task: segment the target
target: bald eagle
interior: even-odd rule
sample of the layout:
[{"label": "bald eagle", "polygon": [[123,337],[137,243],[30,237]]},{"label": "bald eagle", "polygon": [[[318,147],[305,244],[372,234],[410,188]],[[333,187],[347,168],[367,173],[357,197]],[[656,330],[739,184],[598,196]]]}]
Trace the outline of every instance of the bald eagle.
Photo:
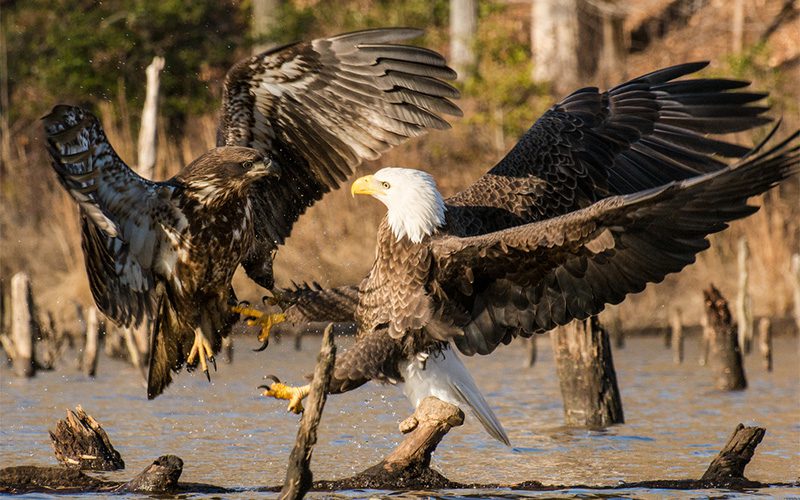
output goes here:
[{"label": "bald eagle", "polygon": [[[672,80],[706,66],[703,62],[662,69],[601,93],[593,88],[578,90],[545,113],[502,161],[464,191],[444,200],[430,174],[407,168],[386,168],[352,182],[351,193],[372,196],[386,205],[387,213],[378,230],[375,263],[358,288],[299,287],[282,294],[288,317],[319,321],[332,304],[340,306],[339,319],[349,313],[359,327],[355,344],[336,360],[330,392],[348,391],[370,380],[404,382],[404,392],[414,405],[431,395],[473,411],[491,436],[508,444],[505,432],[456,354],[488,354],[501,344],[599,313],[606,304],[614,304],[694,262],[696,254],[709,246],[707,235],[726,229],[728,222],[756,212],[746,199],[766,191],[800,169],[798,132],[768,151],[763,143],[753,151],[703,135],[745,130],[765,122],[764,108],[750,105],[765,94],[727,92],[746,83],[719,79]],[[294,387],[274,381],[264,395],[290,400],[290,410],[300,410],[308,386]],[[722,163],[719,156],[741,157],[730,165]]]},{"label": "bald eagle", "polygon": [[[284,46],[238,62],[225,78],[217,148],[208,151],[164,183],[139,177],[119,158],[108,141],[98,120],[84,109],[59,104],[43,119],[49,152],[59,180],[80,207],[83,247],[91,291],[100,310],[120,325],[139,325],[145,317],[153,319],[147,398],[159,396],[182,365],[200,366],[208,377],[208,364],[238,317],[231,277],[240,263],[253,281],[270,290],[273,286],[272,258],[300,215],[327,192],[338,187],[361,161],[374,159],[389,148],[431,130],[450,126],[440,115],[460,115],[460,110],[449,100],[459,93],[444,81],[456,77],[440,55],[430,50],[396,43],[422,34],[419,30],[398,28],[369,30]],[[265,320],[267,327],[280,317]]]}]

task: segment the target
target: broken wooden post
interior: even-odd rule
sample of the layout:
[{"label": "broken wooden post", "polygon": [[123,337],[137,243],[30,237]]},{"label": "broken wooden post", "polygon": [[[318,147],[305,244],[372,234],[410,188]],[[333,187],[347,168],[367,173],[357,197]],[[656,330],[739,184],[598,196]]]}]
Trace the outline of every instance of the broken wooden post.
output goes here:
[{"label": "broken wooden post", "polygon": [[302,346],[303,328],[294,328],[294,350],[296,351],[300,351],[302,350]]},{"label": "broken wooden post", "polygon": [[700,323],[702,330],[700,351],[700,355],[698,362],[700,366],[707,366],[711,338],[713,334],[713,331],[708,321],[707,315],[703,314],[700,319]]},{"label": "broken wooden post", "polygon": [[81,365],[84,373],[91,378],[96,376],[97,363],[99,329],[98,312],[95,306],[90,306],[87,312],[84,324],[85,330],[85,341]]},{"label": "broken wooden post", "polygon": [[280,495],[280,499],[301,499],[312,486],[312,473],[309,467],[314,444],[317,438],[316,432],[326,400],[335,361],[336,350],[333,340],[333,324],[331,323],[324,330],[321,347],[310,390],[298,431],[295,445],[290,455],[288,468],[285,481]]},{"label": "broken wooden post", "polygon": [[794,317],[798,334],[800,336],[800,254],[793,254],[791,261],[791,271],[789,277],[791,287],[793,292],[794,312]]},{"label": "broken wooden post", "polygon": [[130,363],[136,368],[141,370],[143,366],[142,358],[134,338],[134,330],[137,326],[132,326],[128,327],[123,327],[122,330],[124,340]]},{"label": "broken wooden post", "polygon": [[770,318],[762,317],[759,322],[759,350],[763,359],[764,367],[767,371],[771,372],[773,368],[772,357],[772,331]]},{"label": "broken wooden post", "polygon": [[680,308],[675,308],[670,311],[671,340],[673,355],[673,360],[675,364],[680,364],[683,362],[684,350],[682,316]]},{"label": "broken wooden post", "polygon": [[105,431],[95,419],[86,413],[79,404],[74,411],[68,409],[66,418],[58,421],[55,430],[49,432],[57,459],[67,467],[85,470],[97,470],[106,471],[124,469],[124,462],[119,453],[114,448]]},{"label": "broken wooden post", "polygon": [[159,84],[159,76],[165,64],[164,58],[156,55],[146,69],[146,94],[143,108],[138,140],[138,163],[137,170],[139,174],[148,179],[155,179],[157,129],[157,119]]},{"label": "broken wooden post", "polygon": [[744,469],[751,459],[756,448],[765,435],[765,429],[758,427],[746,427],[740,422],[726,444],[702,476],[701,480],[715,480],[744,479]]},{"label": "broken wooden post", "polygon": [[619,349],[625,348],[625,340],[624,329],[622,324],[620,312],[616,307],[611,314],[611,320],[610,333],[614,340],[614,346]]},{"label": "broken wooden post", "polygon": [[737,338],[741,352],[744,354],[749,353],[753,335],[752,299],[749,293],[749,274],[748,269],[749,249],[745,238],[743,237],[738,240],[738,253],[737,257],[738,269],[738,288],[736,302]]},{"label": "broken wooden post", "polygon": [[714,374],[716,388],[720,390],[742,390],[747,387],[742,360],[742,356],[727,301],[714,286],[710,285],[708,289],[704,290],[705,308],[710,338],[710,361]]},{"label": "broken wooden post", "polygon": [[234,357],[234,347],[232,335],[228,335],[228,336],[222,339],[222,350],[224,353],[224,361],[228,364],[232,364]]},{"label": "broken wooden post", "polygon": [[535,363],[537,358],[538,353],[537,344],[537,335],[535,334],[526,340],[526,351],[525,366],[528,368],[532,367]]},{"label": "broken wooden post", "polygon": [[624,418],[619,390],[617,384],[608,334],[602,327],[595,316],[585,320],[575,321],[564,327],[558,328],[551,333],[557,372],[559,377],[566,421],[567,425],[582,426],[598,428],[624,422]]},{"label": "broken wooden post", "polygon": [[12,321],[11,336],[14,348],[14,355],[13,362],[16,375],[23,377],[31,377],[35,376],[36,366],[34,353],[35,329],[35,314],[30,281],[26,273],[20,271],[11,278]]}]

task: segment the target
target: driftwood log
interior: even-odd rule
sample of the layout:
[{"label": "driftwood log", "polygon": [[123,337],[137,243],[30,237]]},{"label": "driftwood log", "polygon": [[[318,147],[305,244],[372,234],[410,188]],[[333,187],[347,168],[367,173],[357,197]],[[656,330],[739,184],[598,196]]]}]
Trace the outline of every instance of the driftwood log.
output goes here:
[{"label": "driftwood log", "polygon": [[317,439],[317,430],[326,400],[335,361],[336,350],[333,340],[333,325],[329,324],[323,332],[322,344],[309,394],[294,447],[289,457],[289,465],[283,487],[279,498],[292,500],[302,498],[312,485],[313,476],[309,466],[314,446]]},{"label": "driftwood log", "polygon": [[67,410],[66,418],[58,421],[54,431],[49,432],[56,457],[60,462],[69,468],[87,470],[108,471],[122,469],[126,466],[118,451],[113,447],[107,434],[100,424],[91,416],[87,414],[79,404],[75,411]]},{"label": "driftwood log", "polygon": [[17,466],[0,469],[0,493],[9,494],[19,494],[36,492],[65,494],[72,493],[143,493],[151,494],[202,493],[216,494],[229,493],[230,490],[210,485],[190,483],[178,483],[184,463],[178,456],[166,455],[158,458],[129,482],[107,481],[90,476],[79,470],[54,467],[26,466]]},{"label": "driftwood log", "polygon": [[609,336],[595,316],[582,321],[575,321],[564,327],[558,328],[551,333],[554,353],[564,407],[566,425],[600,428],[624,422],[623,410],[612,357]]},{"label": "driftwood log", "polygon": [[407,435],[402,442],[383,460],[353,477],[337,481],[321,481],[314,483],[314,490],[371,489],[412,489],[449,488],[459,486],[429,467],[432,453],[450,429],[463,424],[464,414],[458,407],[433,397],[427,397],[420,404],[412,415],[400,424],[400,431]]},{"label": "driftwood log", "polygon": [[739,345],[736,326],[733,322],[727,301],[713,284],[704,291],[706,323],[708,325],[709,345],[709,364],[714,372],[715,384],[717,389],[725,391],[742,390],[747,387],[743,364],[742,353]]}]

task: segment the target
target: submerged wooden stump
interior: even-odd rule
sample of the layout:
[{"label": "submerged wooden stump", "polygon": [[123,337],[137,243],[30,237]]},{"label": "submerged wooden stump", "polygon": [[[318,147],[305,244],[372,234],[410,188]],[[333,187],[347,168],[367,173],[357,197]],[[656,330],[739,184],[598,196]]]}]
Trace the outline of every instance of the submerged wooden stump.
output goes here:
[{"label": "submerged wooden stump", "polygon": [[13,362],[15,374],[21,377],[34,377],[36,369],[34,345],[36,333],[36,317],[29,277],[25,272],[19,272],[12,277],[11,282],[12,321],[11,330],[11,336],[14,353]]},{"label": "submerged wooden stump", "polygon": [[766,432],[764,428],[754,427],[746,427],[740,422],[726,444],[709,466],[700,480],[726,481],[733,479],[744,479],[744,469],[753,457],[755,449],[762,440]]},{"label": "submerged wooden stump", "polygon": [[742,355],[738,340],[736,327],[733,323],[727,300],[721,294],[714,286],[710,285],[708,289],[704,291],[706,322],[708,326],[707,334],[709,335],[709,363],[714,373],[716,389],[727,391],[746,389],[747,385],[743,365]]},{"label": "submerged wooden stump", "polygon": [[97,421],[83,410],[81,406],[77,406],[75,411],[67,410],[66,418],[58,421],[55,430],[49,432],[57,459],[67,467],[76,469],[108,471],[122,469],[125,465],[118,451],[114,449],[106,432]]},{"label": "submerged wooden stump", "polygon": [[574,322],[551,333],[556,364],[564,406],[566,425],[600,428],[624,422],[624,418],[619,390],[616,378],[608,333],[603,329],[595,316],[586,320]]}]

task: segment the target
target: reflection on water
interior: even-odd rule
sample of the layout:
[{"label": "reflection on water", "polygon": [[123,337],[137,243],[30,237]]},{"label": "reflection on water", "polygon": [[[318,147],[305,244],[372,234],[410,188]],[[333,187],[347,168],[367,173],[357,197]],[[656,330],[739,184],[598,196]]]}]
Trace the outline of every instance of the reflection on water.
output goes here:
[{"label": "reflection on water", "polygon": [[[535,480],[548,484],[615,484],[621,481],[699,477],[737,424],[766,426],[768,432],[746,472],[749,478],[765,482],[790,482],[800,477],[800,397],[797,338],[775,337],[775,372],[765,373],[756,354],[747,357],[746,371],[750,387],[745,392],[725,393],[714,391],[710,371],[697,365],[697,338],[687,339],[685,364],[676,366],[659,338],[633,338],[614,355],[627,423],[601,432],[563,428],[559,388],[547,337],[539,339],[539,359],[533,369],[522,369],[525,349],[519,344],[502,347],[494,355],[464,360],[507,430],[514,447],[508,448],[491,439],[469,415],[465,425],[450,432],[437,451],[432,463],[450,479],[463,482],[506,483]],[[141,377],[129,365],[101,358],[97,380],[87,379],[66,362],[57,372],[42,373],[32,380],[16,379],[7,368],[0,369],[0,467],[27,463],[44,465],[55,463],[47,432],[67,409],[80,404],[103,424],[126,463],[127,471],[108,474],[109,479],[128,479],[161,454],[172,453],[185,459],[183,481],[210,483],[228,487],[251,488],[282,483],[299,417],[285,413],[285,402],[263,399],[256,388],[265,374],[272,373],[290,382],[302,382],[302,376],[312,370],[318,341],[307,339],[304,352],[294,352],[290,342],[270,346],[264,353],[249,352],[256,339],[238,338],[235,364],[221,364],[210,385],[202,375],[181,373],[164,395],[148,402]],[[399,388],[372,384],[350,393],[329,398],[312,464],[317,478],[341,478],[357,472],[380,460],[400,439],[396,425],[411,411]],[[571,490],[559,492],[562,496],[607,497],[609,492]],[[490,492],[439,492],[445,497],[484,496]],[[666,492],[630,490],[622,495],[662,497]],[[490,493],[501,497],[512,493],[499,490]],[[350,342],[342,338],[342,349]]]}]

